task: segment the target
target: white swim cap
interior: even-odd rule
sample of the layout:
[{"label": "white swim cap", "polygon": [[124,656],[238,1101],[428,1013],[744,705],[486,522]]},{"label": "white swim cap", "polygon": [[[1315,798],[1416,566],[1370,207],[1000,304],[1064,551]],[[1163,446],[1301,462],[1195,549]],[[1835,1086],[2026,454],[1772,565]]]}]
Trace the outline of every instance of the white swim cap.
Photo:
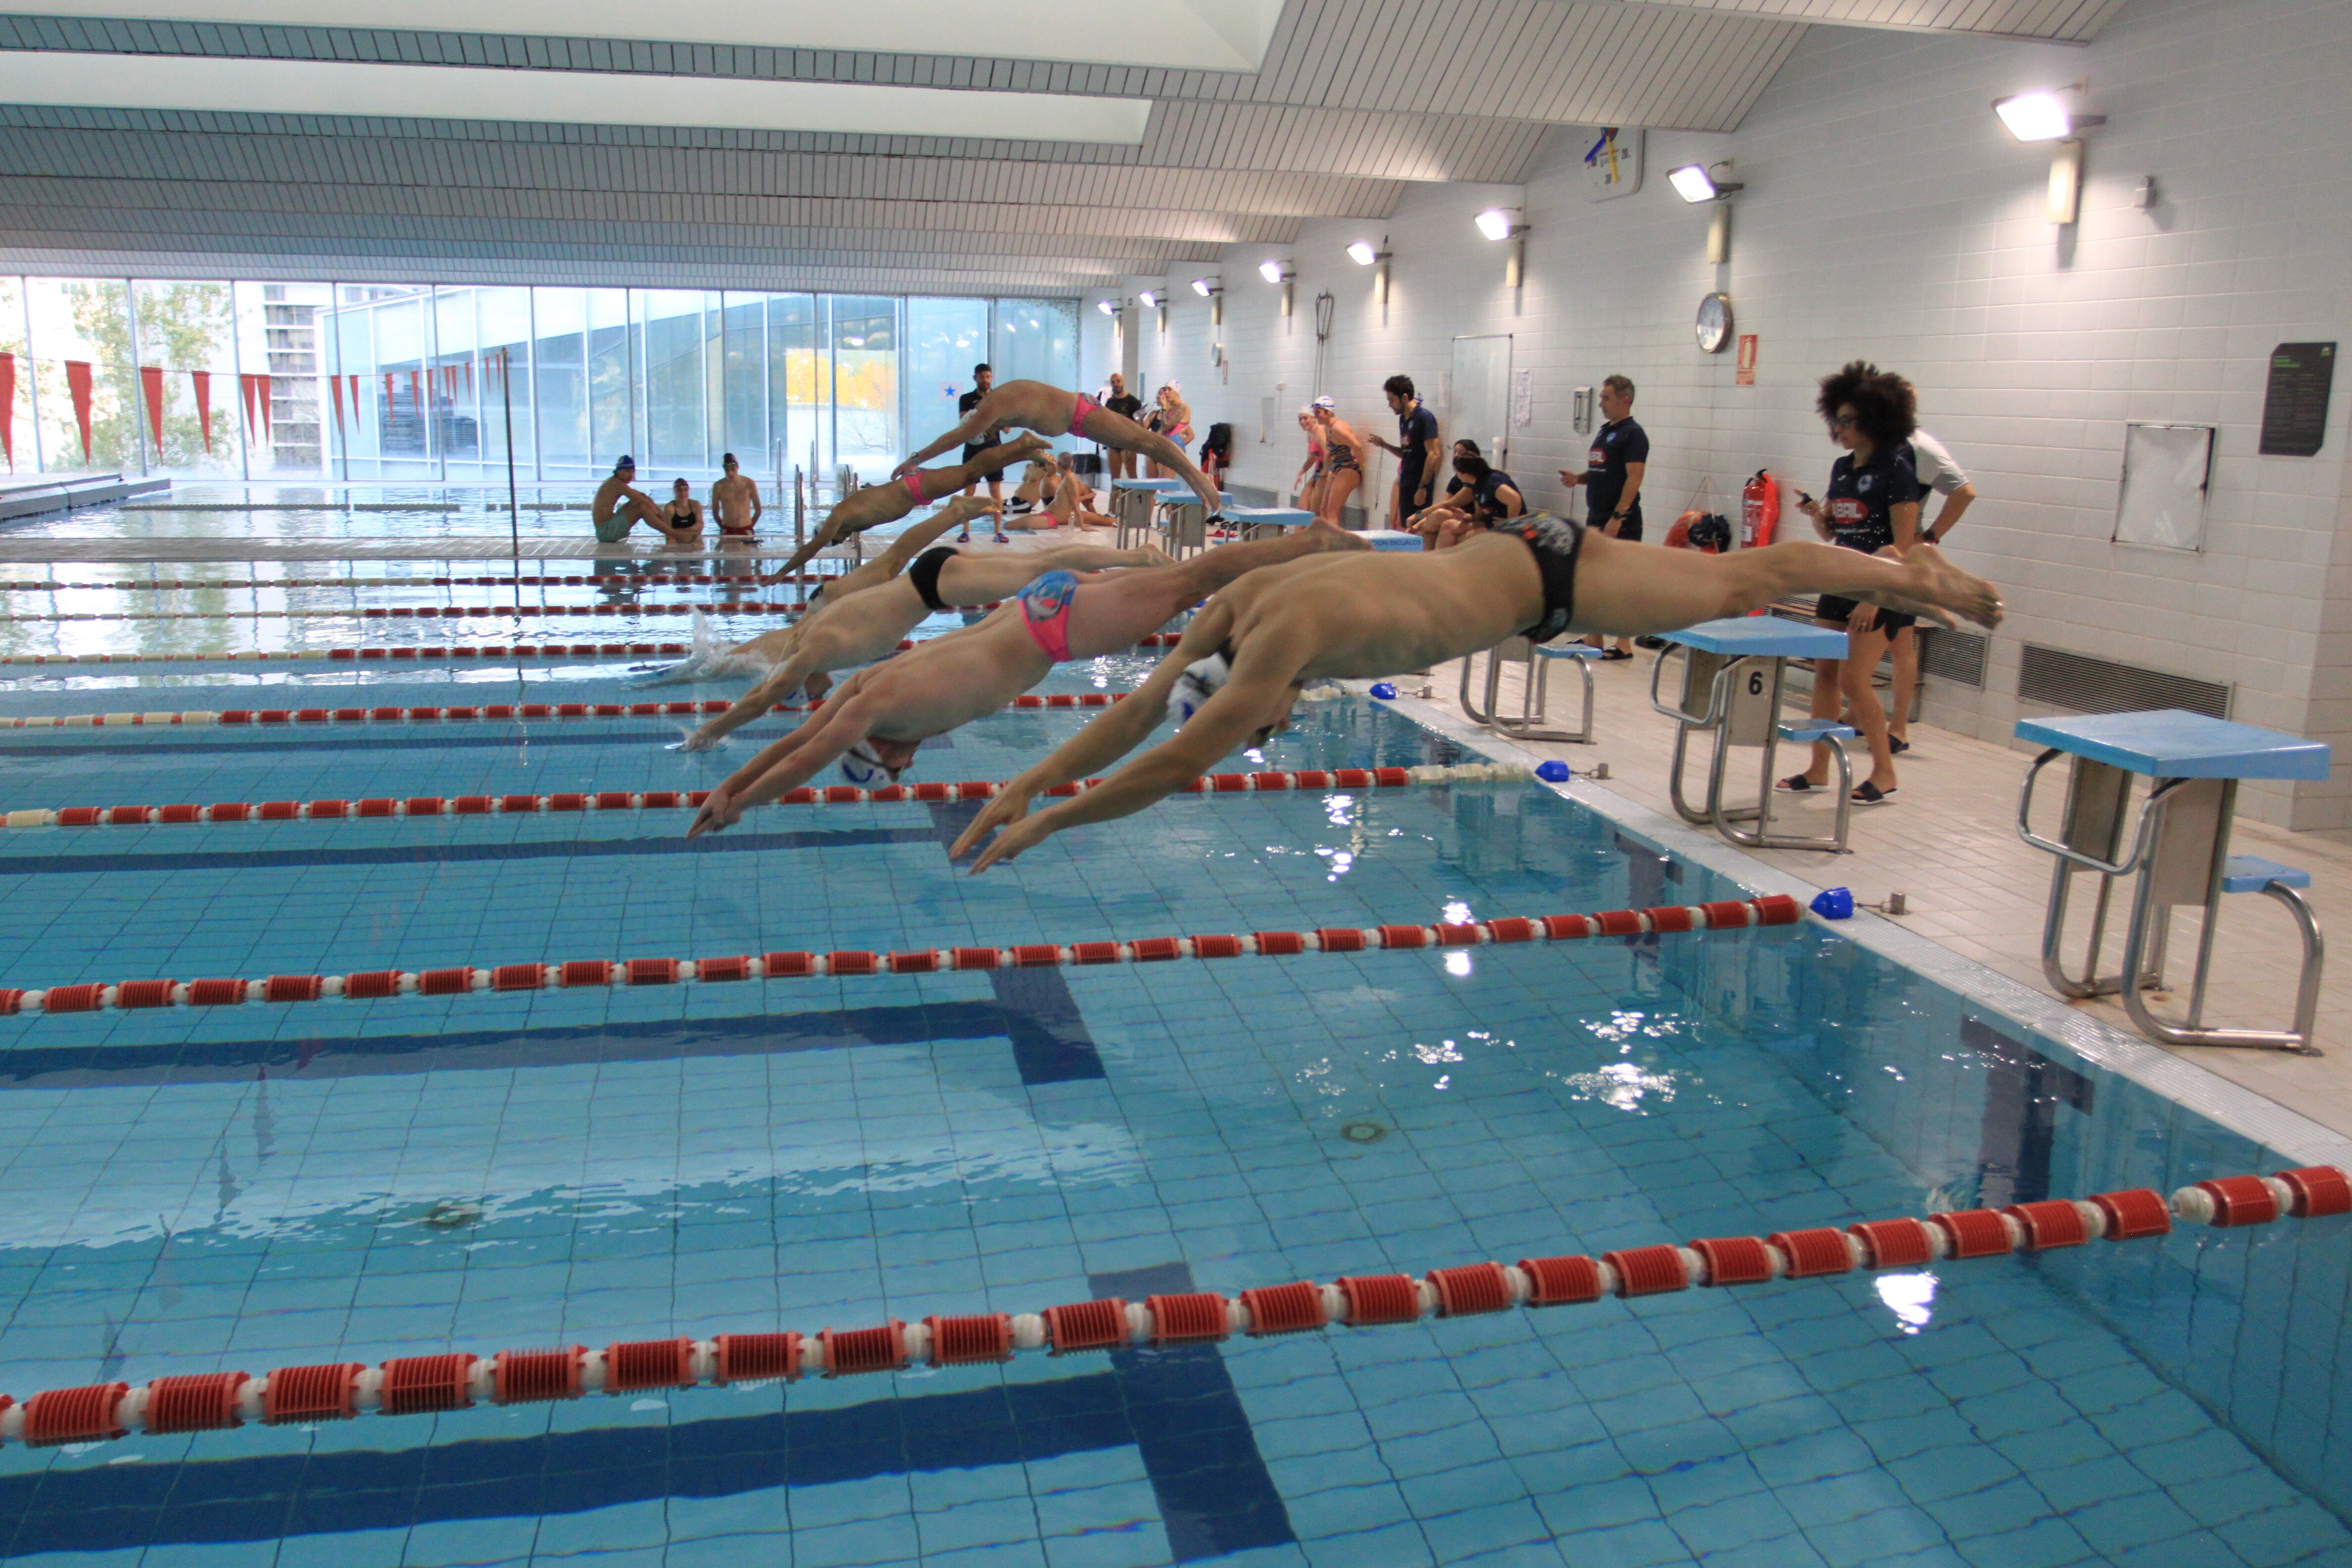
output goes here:
[{"label": "white swim cap", "polygon": [[1189,665],[1178,679],[1171,700],[1180,725],[1188,722],[1226,682],[1231,674],[1231,660],[1224,652],[1219,651]]},{"label": "white swim cap", "polygon": [[880,787],[895,781],[895,775],[877,759],[865,743],[861,742],[842,756],[838,764],[840,773],[852,784],[870,788]]},{"label": "white swim cap", "polygon": [[1322,410],[1336,410],[1336,400],[1331,395],[1323,395],[1315,398],[1310,405],[1313,408]]}]

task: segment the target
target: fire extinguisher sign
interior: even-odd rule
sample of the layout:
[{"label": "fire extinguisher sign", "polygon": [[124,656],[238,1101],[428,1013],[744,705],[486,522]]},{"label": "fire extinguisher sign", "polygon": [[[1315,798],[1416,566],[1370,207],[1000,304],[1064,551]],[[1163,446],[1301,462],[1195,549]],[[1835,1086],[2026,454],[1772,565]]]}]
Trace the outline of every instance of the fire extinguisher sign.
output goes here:
[{"label": "fire extinguisher sign", "polygon": [[1741,334],[1738,341],[1736,373],[1736,385],[1751,386],[1755,384],[1758,353],[1758,334]]}]

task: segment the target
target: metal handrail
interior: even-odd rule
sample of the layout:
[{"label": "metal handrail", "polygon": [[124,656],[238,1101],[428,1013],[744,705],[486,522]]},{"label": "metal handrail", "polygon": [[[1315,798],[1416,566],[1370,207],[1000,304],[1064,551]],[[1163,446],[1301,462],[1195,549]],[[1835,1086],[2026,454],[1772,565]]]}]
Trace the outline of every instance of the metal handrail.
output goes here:
[{"label": "metal handrail", "polygon": [[2030,765],[2020,797],[2017,827],[2022,842],[2088,869],[2116,878],[2129,876],[2139,867],[2152,841],[2154,826],[2161,820],[2161,806],[2176,790],[2193,781],[2182,779],[2167,780],[2158,784],[2142,805],[2130,856],[2119,862],[2106,862],[2033,832],[2029,824],[2034,789],[2039,774],[2049,763],[2067,753],[2058,748],[2049,748]]}]

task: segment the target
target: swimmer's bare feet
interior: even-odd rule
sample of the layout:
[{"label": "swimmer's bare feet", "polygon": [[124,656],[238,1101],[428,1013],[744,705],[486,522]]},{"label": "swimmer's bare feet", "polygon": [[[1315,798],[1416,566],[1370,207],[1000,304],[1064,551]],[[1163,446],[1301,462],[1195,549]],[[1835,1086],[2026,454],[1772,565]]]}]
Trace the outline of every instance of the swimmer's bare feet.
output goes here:
[{"label": "swimmer's bare feet", "polygon": [[1052,449],[1050,440],[1034,432],[1027,432],[1009,445],[1008,458],[1014,460],[1029,460],[1049,454]]},{"label": "swimmer's bare feet", "polygon": [[1147,544],[1128,552],[1131,564],[1145,566],[1171,566],[1178,563],[1174,558],[1157,547]]},{"label": "swimmer's bare feet", "polygon": [[1360,533],[1342,528],[1333,518],[1318,517],[1306,528],[1308,536],[1319,539],[1322,548],[1327,551],[1362,551],[1373,548]]},{"label": "swimmer's bare feet", "polygon": [[1947,610],[1990,630],[2000,624],[2005,607],[1994,584],[1958,567],[1934,545],[1922,543],[1914,547],[1906,563],[1919,572],[1922,579],[1916,592],[1940,623],[1949,627],[1953,623]]}]

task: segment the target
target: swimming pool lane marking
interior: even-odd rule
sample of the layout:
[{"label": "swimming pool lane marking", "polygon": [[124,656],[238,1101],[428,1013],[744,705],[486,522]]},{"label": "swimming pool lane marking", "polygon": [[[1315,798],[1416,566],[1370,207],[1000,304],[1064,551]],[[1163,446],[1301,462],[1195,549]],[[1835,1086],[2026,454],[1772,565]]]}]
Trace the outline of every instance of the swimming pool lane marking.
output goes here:
[{"label": "swimming pool lane marking", "polygon": [[[496,815],[530,815],[700,808],[710,791],[672,791],[483,795],[235,803],[25,808],[0,813],[0,823],[10,828],[182,825]],[[1458,783],[1525,781],[1530,773],[1520,765],[1472,763],[1398,768],[1282,771],[1202,775],[1180,793],[1215,795],[1334,789],[1355,791]],[[894,784],[873,789],[852,785],[800,786],[779,798],[777,805],[875,804],[988,799],[1005,786],[995,781]],[[635,704],[632,713],[724,711],[726,703]],[[1026,705],[1056,708],[1108,706],[1111,698],[1090,692],[1097,700],[1038,699]],[[1055,786],[1044,793],[1056,796],[1075,795],[1103,782],[1098,778]],[[549,717],[545,705],[526,705],[525,718]],[[514,717],[515,709],[488,710],[500,718]],[[582,716],[560,711],[559,719]]]},{"label": "swimming pool lane marking", "polygon": [[548,617],[605,616],[712,615],[790,615],[807,609],[806,601],[722,601],[646,604],[545,605],[268,608],[233,610],[173,610],[100,612],[0,612],[0,623],[157,622],[161,621],[289,619],[320,620],[323,619]]},{"label": "swimming pool lane marking", "polygon": [[2167,1196],[2147,1188],[1787,1232],[1652,1245],[1605,1253],[1478,1262],[1411,1274],[1351,1276],[1248,1289],[1231,1298],[1215,1291],[1158,1292],[1135,1302],[1112,1295],[1020,1314],[938,1315],[855,1330],[729,1334],[478,1355],[463,1352],[277,1369],[257,1378],[238,1370],[43,1391],[20,1403],[0,1394],[0,1439],[38,1446],[109,1441],[136,1431],[162,1434],[352,1418],[360,1414],[410,1415],[688,1387],[1011,1362],[1020,1352],[1070,1353],[1217,1343],[1239,1332],[1252,1337],[1395,1324],[1685,1291],[1891,1269],[2168,1236],[2175,1221],[2222,1228],[2352,1214],[2352,1180],[2334,1165],[2205,1179]]},{"label": "swimming pool lane marking", "polygon": [[1787,895],[1761,899],[1435,925],[1417,924],[1093,942],[900,951],[779,952],[687,960],[669,958],[599,959],[358,973],[181,981],[166,978],[0,990],[0,1016],[318,1001],[331,998],[372,1000],[410,995],[446,996],[584,987],[916,974],[1119,963],[1402,951],[1792,925],[1802,920],[1803,908]]},{"label": "swimming pool lane marking", "polygon": [[[348,660],[467,658],[643,658],[658,654],[692,654],[686,642],[520,642],[473,647],[381,647],[374,648],[258,648],[240,654],[9,654],[0,657],[0,666],[215,666],[218,663],[344,663]],[[1183,632],[1150,632],[1135,641],[1138,648],[1171,648],[1183,640]],[[901,654],[915,644],[900,642]]]},{"label": "swimming pool lane marking", "polygon": [[[586,586],[594,588],[720,586],[753,582],[753,574],[579,574],[518,577],[311,577],[182,580],[153,579],[95,583],[18,580],[0,582],[0,592],[49,592],[79,591],[117,592],[269,588],[446,587],[450,586],[524,587]],[[803,573],[791,579],[761,576],[756,579],[761,585],[788,581],[802,584],[830,583],[837,574]]]}]

